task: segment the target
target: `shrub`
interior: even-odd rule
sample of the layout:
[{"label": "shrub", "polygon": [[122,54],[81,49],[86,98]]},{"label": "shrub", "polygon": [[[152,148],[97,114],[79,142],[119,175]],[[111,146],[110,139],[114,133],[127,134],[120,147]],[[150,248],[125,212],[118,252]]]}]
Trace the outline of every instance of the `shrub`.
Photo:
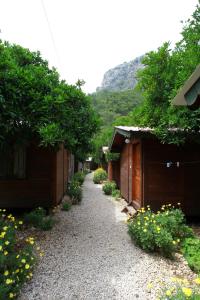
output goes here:
[{"label": "shrub", "polygon": [[114,199],[119,199],[121,197],[121,193],[120,190],[116,189],[112,191],[112,197],[116,198]]},{"label": "shrub", "polygon": [[112,193],[116,188],[116,183],[113,181],[107,181],[103,186],[102,188],[105,194],[107,195],[111,195]]},{"label": "shrub", "polygon": [[139,246],[143,249],[147,251],[158,251],[165,256],[169,257],[180,248],[180,243],[187,237],[192,237],[193,233],[192,229],[185,224],[185,220],[183,212],[180,208],[171,208],[171,204],[161,207],[162,212],[153,213],[149,206],[146,211],[144,208],[140,209],[135,217],[128,222],[128,231],[130,235]]},{"label": "shrub", "polygon": [[17,238],[17,231],[18,227],[22,224],[22,221],[16,221],[14,217],[10,214],[7,216],[5,210],[0,209],[0,214],[0,299],[13,299],[17,297],[21,288],[25,281],[32,278],[32,272],[36,259],[33,253],[33,249],[34,239],[31,237],[25,239],[21,239]]},{"label": "shrub", "polygon": [[198,273],[200,273],[200,239],[195,237],[193,238],[187,238],[183,241],[181,250],[184,256],[188,263],[188,264],[192,270]]},{"label": "shrub", "polygon": [[107,179],[107,172],[101,168],[97,168],[99,169],[95,170],[93,178],[93,182],[96,184],[102,183],[103,181]]},{"label": "shrub", "polygon": [[69,183],[68,188],[67,194],[68,192],[68,194],[71,198],[74,204],[80,202],[82,199],[82,190],[79,182],[78,182],[74,180],[73,180]]},{"label": "shrub", "polygon": [[77,181],[81,186],[83,183],[85,178],[85,174],[82,172],[78,172],[74,174],[73,179],[75,181]]},{"label": "shrub", "polygon": [[62,210],[67,211],[69,211],[71,208],[71,204],[67,202],[64,202],[62,205]]},{"label": "shrub", "polygon": [[44,208],[38,207],[29,213],[25,214],[24,217],[24,222],[25,224],[35,226],[33,227],[38,228],[45,231],[52,229],[53,226],[55,222],[54,221],[51,216],[46,216],[46,211]]}]

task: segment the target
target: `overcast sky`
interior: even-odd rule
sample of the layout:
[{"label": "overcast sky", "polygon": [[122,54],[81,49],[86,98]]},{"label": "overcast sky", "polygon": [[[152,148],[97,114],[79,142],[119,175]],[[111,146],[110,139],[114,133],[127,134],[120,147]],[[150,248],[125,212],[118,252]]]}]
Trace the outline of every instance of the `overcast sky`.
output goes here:
[{"label": "overcast sky", "polygon": [[84,89],[87,92],[93,92],[101,83],[104,73],[109,69],[126,61],[129,61],[151,50],[156,50],[164,41],[170,41],[173,43],[180,39],[180,32],[182,27],[181,20],[185,20],[190,17],[199,0],[0,0],[0,38],[8,41],[12,43],[16,43],[35,51],[39,50],[44,58],[48,60],[51,66],[55,66],[58,70],[62,79],[64,79],[69,83],[74,83],[79,79],[84,79],[86,82]]}]

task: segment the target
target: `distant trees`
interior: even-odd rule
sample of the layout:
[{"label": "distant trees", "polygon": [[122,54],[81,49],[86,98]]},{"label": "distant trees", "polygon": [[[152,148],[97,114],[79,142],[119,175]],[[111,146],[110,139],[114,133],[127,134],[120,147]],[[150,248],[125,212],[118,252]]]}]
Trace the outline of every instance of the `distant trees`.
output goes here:
[{"label": "distant trees", "polygon": [[69,85],[64,81],[60,81],[58,72],[54,68],[50,69],[47,62],[42,59],[39,52],[32,52],[20,46],[0,42],[0,147],[6,147],[13,143],[28,143],[34,136],[38,139],[40,143],[46,146],[50,145],[55,147],[62,142],[75,154],[78,159],[83,160],[91,148],[90,140],[96,132],[98,128],[98,119],[96,113],[92,108],[90,98],[83,93],[79,85]]}]

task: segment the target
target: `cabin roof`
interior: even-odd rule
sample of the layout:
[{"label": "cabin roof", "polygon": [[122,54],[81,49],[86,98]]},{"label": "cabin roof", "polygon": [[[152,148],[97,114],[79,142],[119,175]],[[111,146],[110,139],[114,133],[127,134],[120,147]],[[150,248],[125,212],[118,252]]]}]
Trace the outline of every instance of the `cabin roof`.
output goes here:
[{"label": "cabin roof", "polygon": [[180,89],[176,96],[172,101],[172,104],[175,105],[191,106],[192,105],[199,99],[200,95],[200,63],[195,70],[191,75],[187,81],[185,83]]}]

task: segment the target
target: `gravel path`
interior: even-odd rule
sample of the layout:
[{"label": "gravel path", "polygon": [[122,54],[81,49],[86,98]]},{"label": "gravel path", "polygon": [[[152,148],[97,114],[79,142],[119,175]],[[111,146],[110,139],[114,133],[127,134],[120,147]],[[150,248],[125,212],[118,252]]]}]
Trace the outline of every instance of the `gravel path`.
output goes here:
[{"label": "gravel path", "polygon": [[[59,221],[51,232],[45,233],[45,238],[39,241],[42,249],[44,249],[45,254],[35,271],[33,280],[26,285],[21,294],[20,300],[60,300],[65,299],[69,300],[82,299],[89,300],[110,299],[119,300],[140,299],[144,300],[155,299],[155,290],[159,280],[168,280],[170,276],[180,275],[184,274],[192,276],[191,272],[180,256],[175,262],[152,255],[147,254],[135,247],[127,233],[127,228],[125,223],[126,215],[121,213],[122,205],[111,198],[103,195],[100,185],[94,185],[92,181],[92,174],[86,176],[83,188],[83,200],[81,205],[73,206],[69,212],[59,211],[56,216]],[[152,281],[155,287],[150,293],[147,289],[147,284]]]}]

